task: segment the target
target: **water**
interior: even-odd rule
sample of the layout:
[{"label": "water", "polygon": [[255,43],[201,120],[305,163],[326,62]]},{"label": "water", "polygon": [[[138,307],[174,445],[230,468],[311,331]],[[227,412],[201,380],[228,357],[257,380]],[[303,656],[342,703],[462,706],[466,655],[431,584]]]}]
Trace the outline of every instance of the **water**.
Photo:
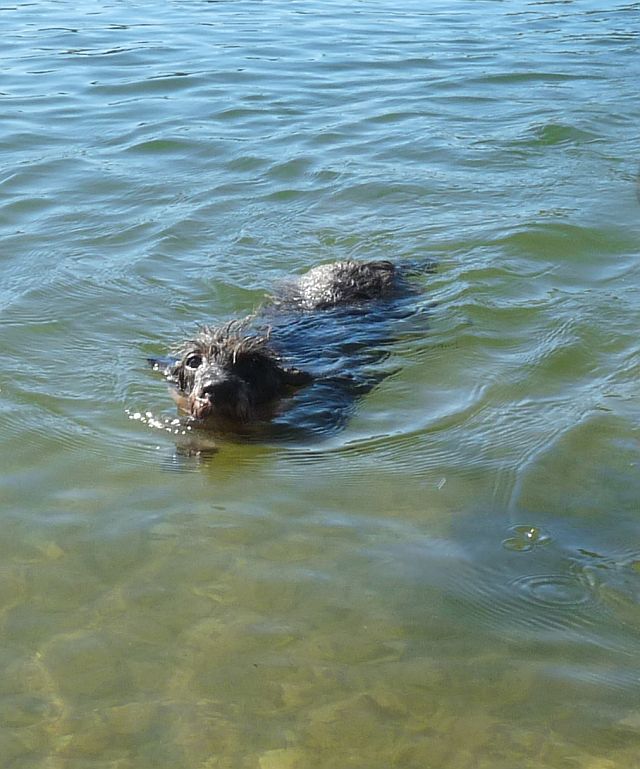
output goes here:
[{"label": "water", "polygon": [[[0,547],[0,766],[19,769],[235,769],[441,769],[627,769],[638,764],[640,601],[638,430],[638,164],[640,3],[567,2],[365,2],[57,3],[6,3],[1,9],[0,233],[2,238],[0,424],[3,505]],[[437,270],[420,280],[415,316],[398,324],[380,384],[361,399],[347,425],[316,442],[224,443],[206,463],[176,458],[172,405],[164,386],[144,363],[202,323],[251,312],[277,281],[322,262],[346,257],[436,261]]]}]

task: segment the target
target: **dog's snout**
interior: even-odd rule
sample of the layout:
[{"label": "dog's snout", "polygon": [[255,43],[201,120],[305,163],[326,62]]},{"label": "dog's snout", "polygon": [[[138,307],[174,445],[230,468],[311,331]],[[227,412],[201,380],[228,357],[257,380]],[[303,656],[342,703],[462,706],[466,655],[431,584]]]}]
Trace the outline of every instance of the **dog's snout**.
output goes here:
[{"label": "dog's snout", "polygon": [[206,382],[199,388],[198,397],[209,400],[213,403],[219,403],[228,401],[232,399],[237,388],[232,381],[219,381],[217,382]]}]

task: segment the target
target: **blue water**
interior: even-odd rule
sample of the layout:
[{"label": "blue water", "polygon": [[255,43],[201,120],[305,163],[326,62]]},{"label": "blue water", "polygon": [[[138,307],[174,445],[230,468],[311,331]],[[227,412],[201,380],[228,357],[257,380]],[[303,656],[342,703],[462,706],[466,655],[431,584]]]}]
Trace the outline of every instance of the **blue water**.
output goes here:
[{"label": "blue water", "polygon": [[[202,3],[22,3],[0,6],[0,265],[0,437],[0,765],[5,769],[307,769],[629,769],[640,756],[637,649],[640,641],[640,493],[638,417],[640,3],[451,1],[443,3],[222,1]],[[372,356],[370,376],[378,385],[357,399],[346,423],[313,440],[239,442],[215,439],[207,457],[184,456],[167,387],[145,364],[202,324],[245,316],[285,279],[317,264],[347,258],[435,264],[434,271],[416,276],[413,314],[393,321],[387,357]]]}]

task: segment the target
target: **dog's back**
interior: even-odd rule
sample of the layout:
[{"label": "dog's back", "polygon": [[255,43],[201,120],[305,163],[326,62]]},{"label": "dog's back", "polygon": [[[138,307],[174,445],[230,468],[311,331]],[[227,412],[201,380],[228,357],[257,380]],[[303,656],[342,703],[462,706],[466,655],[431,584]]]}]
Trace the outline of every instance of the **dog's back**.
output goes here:
[{"label": "dog's back", "polygon": [[323,436],[334,431],[347,421],[359,399],[389,374],[377,367],[388,355],[394,339],[393,323],[412,314],[414,309],[415,288],[407,278],[405,272],[387,261],[371,262],[341,262],[318,266],[288,285],[264,309],[264,320],[271,326],[271,342],[276,352],[296,368],[312,374],[310,384],[298,392],[287,408],[272,421],[272,429],[283,435]]},{"label": "dog's back", "polygon": [[320,310],[346,305],[354,306],[368,301],[390,296],[399,290],[400,274],[396,267],[389,261],[379,261],[361,262],[348,260],[318,266],[285,284],[273,300],[276,305],[294,307],[304,310]]}]

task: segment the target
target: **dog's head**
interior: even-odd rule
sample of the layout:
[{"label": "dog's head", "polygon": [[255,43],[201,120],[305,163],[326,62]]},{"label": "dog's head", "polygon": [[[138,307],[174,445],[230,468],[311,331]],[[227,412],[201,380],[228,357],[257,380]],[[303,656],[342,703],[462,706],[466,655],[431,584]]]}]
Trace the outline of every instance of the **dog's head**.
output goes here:
[{"label": "dog's head", "polygon": [[261,409],[311,381],[311,375],[295,368],[285,367],[269,344],[269,333],[261,336],[250,333],[241,320],[218,327],[203,327],[195,338],[185,342],[176,350],[177,360],[163,367],[156,361],[150,360],[156,369],[162,369],[166,377],[176,388],[174,397],[180,409],[197,420],[218,419],[225,421],[246,423],[259,418]]}]

